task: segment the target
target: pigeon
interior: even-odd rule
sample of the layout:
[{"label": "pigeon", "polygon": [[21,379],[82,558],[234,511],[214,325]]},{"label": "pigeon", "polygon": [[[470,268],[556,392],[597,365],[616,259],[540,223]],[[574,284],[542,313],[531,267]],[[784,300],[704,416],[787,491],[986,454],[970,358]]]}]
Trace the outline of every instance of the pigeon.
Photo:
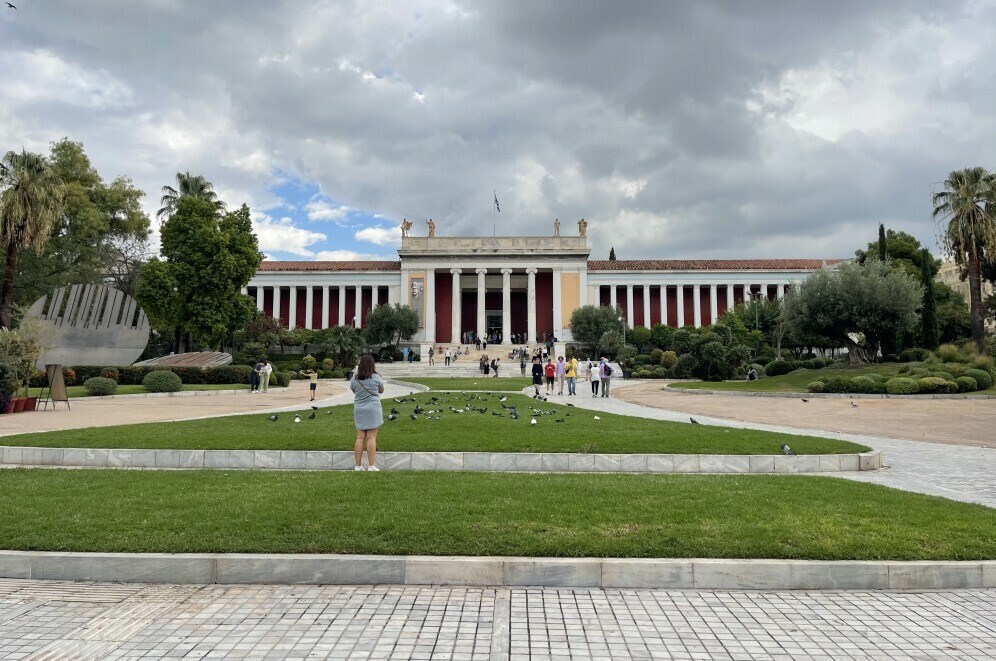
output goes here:
[{"label": "pigeon", "polygon": [[316,419],[317,411],[313,411],[308,417],[309,420],[312,420]]},{"label": "pigeon", "polygon": [[301,421],[300,415],[296,414],[295,413],[294,422],[296,423],[300,423]]},{"label": "pigeon", "polygon": [[417,416],[414,414],[409,415],[410,419],[414,421],[417,420]]},{"label": "pigeon", "polygon": [[851,400],[850,405],[853,408],[859,408],[857,407],[859,406],[852,401]]},{"label": "pigeon", "polygon": [[276,414],[269,416],[267,419],[272,422],[276,422],[279,418],[280,417]]},{"label": "pigeon", "polygon": [[809,401],[808,399],[802,398],[801,397],[801,401],[804,403],[808,403]]},{"label": "pigeon", "polygon": [[693,418],[689,417],[691,424],[700,424],[698,421]]},{"label": "pigeon", "polygon": [[319,407],[314,405],[312,405],[311,408],[315,411],[319,410]]},{"label": "pigeon", "polygon": [[795,455],[794,451],[786,444],[784,443],[782,444],[781,445],[781,449],[785,455]]},{"label": "pigeon", "polygon": [[537,420],[536,418],[532,418],[530,423],[531,425],[535,425],[538,424]]},{"label": "pigeon", "polygon": [[575,405],[570,403],[566,403],[566,406],[571,407],[575,407]]},{"label": "pigeon", "polygon": [[331,409],[330,408],[327,412],[327,415],[331,415],[333,414],[333,410]]},{"label": "pigeon", "polygon": [[504,417],[504,414],[500,412],[494,411],[496,412],[492,412],[492,416]]},{"label": "pigeon", "polygon": [[397,418],[397,416],[392,414],[390,415],[388,415],[387,418],[390,421],[395,421]]},{"label": "pigeon", "polygon": [[555,422],[558,423],[562,423],[567,421],[563,418],[559,419],[556,419]]},{"label": "pigeon", "polygon": [[600,420],[600,417],[598,416],[594,416],[594,420]]},{"label": "pigeon", "polygon": [[390,413],[396,415],[399,413],[398,409],[394,407],[393,406],[390,410]]},{"label": "pigeon", "polygon": [[485,407],[481,409],[478,409],[478,412],[482,414],[487,412],[488,411],[488,407]]},{"label": "pigeon", "polygon": [[507,401],[507,396],[502,396],[501,398],[500,396],[499,402],[503,402]]},{"label": "pigeon", "polygon": [[424,413],[424,409],[422,409],[417,403],[414,409],[414,410],[415,415],[416,414],[420,414]]}]

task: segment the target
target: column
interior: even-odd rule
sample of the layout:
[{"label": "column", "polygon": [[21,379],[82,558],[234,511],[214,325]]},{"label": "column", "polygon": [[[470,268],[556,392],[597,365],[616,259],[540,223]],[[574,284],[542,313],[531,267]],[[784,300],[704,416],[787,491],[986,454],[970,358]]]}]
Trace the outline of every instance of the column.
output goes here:
[{"label": "column", "polygon": [[355,304],[354,315],[355,319],[353,325],[357,328],[362,328],[362,299],[363,287],[361,285],[355,287]]},{"label": "column", "polygon": [[749,284],[743,284],[743,290],[744,302],[745,304],[749,303],[752,298],[751,285]]},{"label": "column", "polygon": [[661,284],[660,287],[661,323],[666,326],[668,325],[668,317],[667,294],[667,284]]},{"label": "column", "polygon": [[726,293],[727,311],[733,310],[734,306],[734,284],[726,284]]},{"label": "column", "polygon": [[425,285],[425,341],[435,343],[436,339],[435,286],[435,273],[434,269],[430,268],[426,270]]},{"label": "column", "polygon": [[264,288],[261,286],[256,286],[256,309],[262,312],[264,308]]},{"label": "column", "polygon": [[584,267],[579,272],[579,306],[585,306],[589,304],[588,292],[587,271]]},{"label": "column", "polygon": [[693,284],[693,317],[694,327],[699,328],[701,327],[701,300],[700,296],[701,292],[701,284]]},{"label": "column", "polygon": [[684,300],[684,285],[676,285],[677,307],[677,327],[680,328],[685,325]]},{"label": "column", "polygon": [[650,287],[646,285],[643,285],[643,299],[644,325],[647,329],[652,327],[651,320],[650,291]]},{"label": "column", "polygon": [[272,317],[282,324],[280,315],[281,297],[281,289],[279,285],[275,285],[273,288],[273,310]]},{"label": "column", "polygon": [[785,285],[781,283],[777,285],[777,291],[776,295],[778,300],[783,300],[785,293]]},{"label": "column", "polygon": [[393,308],[398,302],[398,287],[395,285],[388,285],[388,297],[387,304]]},{"label": "column", "polygon": [[632,328],[634,325],[634,305],[633,286],[630,284],[626,284],[626,300],[627,304],[626,317],[626,321],[627,327]]},{"label": "column", "polygon": [[553,274],[553,335],[559,339],[562,337],[562,297],[561,272],[559,267],[554,269]]},{"label": "column", "polygon": [[486,278],[487,268],[478,268],[476,271],[478,277],[477,288],[477,323],[476,336],[483,338],[487,336],[485,299],[486,297]]},{"label": "column", "polygon": [[291,286],[289,293],[289,306],[288,329],[293,331],[297,326],[297,319],[296,315],[297,307],[297,286]]},{"label": "column", "polygon": [[511,344],[511,320],[510,277],[512,272],[512,268],[501,268],[502,278],[502,308],[503,314],[502,337],[502,342],[506,344]]},{"label": "column", "polygon": [[305,328],[309,329],[313,329],[313,315],[314,295],[313,287],[309,285],[306,290],[306,300],[305,323]]},{"label": "column", "polygon": [[331,296],[332,286],[323,286],[323,307],[321,325],[322,330],[330,327],[331,307]]},{"label": "column", "polygon": [[349,326],[350,324],[346,317],[346,294],[344,286],[340,285],[338,288],[338,325]]},{"label": "column", "polygon": [[614,311],[618,307],[617,302],[617,286],[614,284],[610,286],[610,306]]},{"label": "column", "polygon": [[536,278],[537,268],[530,268],[526,270],[527,276],[527,343],[532,344],[536,342],[537,333],[536,304]]},{"label": "column", "polygon": [[717,285],[713,283],[710,287],[710,315],[711,323],[714,324],[718,321],[718,298]]},{"label": "column", "polygon": [[768,300],[768,285],[769,284],[765,283],[760,285],[761,300],[764,301]]},{"label": "column", "polygon": [[452,300],[451,315],[452,319],[451,332],[452,343],[460,343],[462,338],[461,320],[462,312],[462,305],[460,283],[460,277],[463,269],[455,268],[450,270],[452,277]]}]

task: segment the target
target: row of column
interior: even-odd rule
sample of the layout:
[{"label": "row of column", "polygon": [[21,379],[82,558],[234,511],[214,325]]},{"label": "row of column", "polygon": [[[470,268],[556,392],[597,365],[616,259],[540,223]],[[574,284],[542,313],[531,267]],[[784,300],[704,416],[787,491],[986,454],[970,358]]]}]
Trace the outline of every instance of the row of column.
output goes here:
[{"label": "row of column", "polygon": [[[454,268],[450,270],[452,281],[451,340],[458,343],[461,336],[462,301],[460,280],[464,269]],[[487,337],[486,312],[486,276],[489,269],[479,268],[475,270],[477,277],[477,306],[476,333],[478,337]],[[538,269],[530,268],[526,270],[527,278],[527,336],[532,341],[537,335],[536,300],[536,276]],[[502,267],[502,315],[503,321],[502,336],[504,342],[508,342],[511,335],[511,276],[514,269]]]},{"label": "row of column", "polygon": [[[708,285],[694,284],[690,285],[693,289],[693,323],[696,328],[702,327],[701,288],[705,285],[709,290],[710,318],[714,323],[718,316],[718,289],[721,285],[713,284]],[[631,327],[635,324],[633,284],[626,284],[626,307],[627,325]],[[661,324],[668,325],[668,286],[661,284],[660,288],[661,294],[660,298]],[[679,285],[675,288],[682,293],[676,296],[678,327],[684,325],[684,289],[687,285]],[[651,308],[649,290],[650,285],[641,285],[644,289],[643,304],[644,320],[651,319]],[[726,310],[734,308],[734,292],[735,284],[725,284]],[[610,285],[610,307],[617,308],[617,285]],[[779,301],[784,297],[786,284],[781,283],[776,285],[776,296]],[[754,295],[752,291],[753,284],[742,284],[743,292],[751,292],[750,296]],[[761,292],[767,297],[769,284],[760,284]]]},{"label": "row of column", "polygon": [[[328,303],[331,299],[331,292],[338,289],[338,319],[345,324],[346,318],[346,290],[355,289],[355,313],[353,321],[357,328],[362,328],[363,297],[362,293],[365,288],[373,291],[372,300],[373,307],[379,303],[376,296],[379,286],[365,286],[330,285],[318,287],[323,290],[323,305],[326,311],[321,316],[321,329],[329,328]],[[271,316],[279,320],[282,294],[280,286],[267,287],[256,286],[256,304],[258,310],[264,311],[264,291],[269,288],[273,291],[272,310]],[[288,286],[289,295],[288,330],[298,327],[297,318],[298,286]],[[305,317],[303,327],[309,329],[313,327],[314,305],[314,286],[305,286]],[[395,287],[388,286],[388,304],[393,305],[398,302]]]}]

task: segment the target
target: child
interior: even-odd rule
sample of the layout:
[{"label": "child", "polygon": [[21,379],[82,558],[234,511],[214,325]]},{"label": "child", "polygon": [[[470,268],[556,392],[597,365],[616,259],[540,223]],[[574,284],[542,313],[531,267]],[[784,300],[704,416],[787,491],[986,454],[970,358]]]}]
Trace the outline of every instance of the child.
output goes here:
[{"label": "child", "polygon": [[310,384],[309,383],[310,390],[310,401],[315,401],[316,397],[318,380],[318,375],[317,370],[311,369],[305,373],[309,376]]}]

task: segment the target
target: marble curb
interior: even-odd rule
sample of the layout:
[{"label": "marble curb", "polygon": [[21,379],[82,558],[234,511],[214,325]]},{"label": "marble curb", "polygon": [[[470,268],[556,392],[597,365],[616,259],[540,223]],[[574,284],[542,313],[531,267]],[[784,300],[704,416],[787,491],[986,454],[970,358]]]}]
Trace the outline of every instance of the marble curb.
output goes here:
[{"label": "marble curb", "polygon": [[[181,397],[226,395],[241,394],[250,394],[249,388],[238,389],[197,390],[157,393],[139,393],[116,395],[73,397],[69,398],[71,402],[120,399],[141,398]],[[267,392],[280,393],[290,390],[286,387],[271,387]]]},{"label": "marble curb", "polygon": [[929,394],[911,395],[840,393],[778,392],[757,392],[699,389],[675,388],[667,384],[662,388],[669,392],[693,395],[697,394],[731,396],[738,397],[764,397],[797,399],[801,398],[812,399],[884,399],[913,400],[936,399],[959,400],[967,399],[982,400],[996,399],[996,395],[972,394]]},{"label": "marble curb", "polygon": [[386,378],[386,382],[392,384],[403,387],[411,388],[420,392],[426,392],[430,390],[430,388],[424,384],[420,384],[397,379],[387,376]]},{"label": "marble curb", "polygon": [[433,556],[226,554],[96,553],[0,551],[0,577],[14,579],[192,584],[292,584],[514,586],[750,590],[912,590],[996,588],[996,561],[817,561],[799,560],[564,558]]},{"label": "marble curb", "polygon": [[[385,452],[377,452],[378,468],[389,471],[430,470],[453,471],[573,473],[681,473],[757,474],[828,473],[877,470],[883,466],[881,451],[852,454],[801,455],[617,454],[445,452]],[[104,449],[22,447],[0,446],[0,466],[41,466],[91,468],[320,470],[352,470],[355,465],[353,451],[219,450]]]}]

